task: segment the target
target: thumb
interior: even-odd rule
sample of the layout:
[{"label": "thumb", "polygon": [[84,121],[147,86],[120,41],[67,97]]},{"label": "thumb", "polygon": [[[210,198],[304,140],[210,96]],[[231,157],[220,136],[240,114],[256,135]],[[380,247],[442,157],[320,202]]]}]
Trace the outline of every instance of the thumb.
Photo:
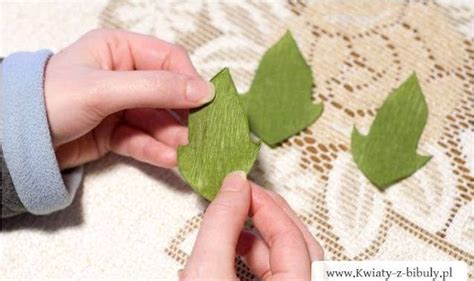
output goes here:
[{"label": "thumb", "polygon": [[94,73],[90,82],[91,94],[87,97],[89,106],[90,104],[95,111],[104,116],[126,109],[145,107],[148,108],[166,108],[173,109],[198,107],[212,100],[215,94],[214,86],[201,78],[172,72],[148,70],[149,71],[105,71],[101,70]]},{"label": "thumb", "polygon": [[248,214],[250,206],[251,195],[249,182],[246,179],[246,175],[243,171],[234,172],[227,176],[217,196],[209,206],[205,214],[193,251],[184,271],[181,277],[198,278],[215,278],[220,279],[235,278],[234,262],[236,253],[236,249],[240,233]]}]

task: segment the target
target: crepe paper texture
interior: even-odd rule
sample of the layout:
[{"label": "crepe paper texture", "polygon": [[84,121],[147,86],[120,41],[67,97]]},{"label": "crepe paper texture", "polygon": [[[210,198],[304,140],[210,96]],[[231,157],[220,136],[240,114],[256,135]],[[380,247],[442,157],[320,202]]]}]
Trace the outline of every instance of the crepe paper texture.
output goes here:
[{"label": "crepe paper texture", "polygon": [[185,179],[195,191],[207,199],[212,200],[216,195],[225,177],[231,172],[241,170],[248,173],[252,167],[258,155],[260,143],[254,143],[250,138],[250,132],[247,118],[239,102],[238,94],[228,69],[226,68],[221,71],[211,80],[216,90],[216,96],[212,102],[190,113],[188,121],[189,133],[189,144],[178,148],[178,164],[180,172]]},{"label": "crepe paper texture", "polygon": [[409,176],[422,167],[430,160],[431,156],[423,156],[416,154],[417,146],[427,120],[428,110],[422,91],[415,73],[413,73],[406,81],[387,98],[378,112],[367,136],[361,135],[355,126],[352,133],[351,142],[351,148],[354,160],[366,177],[382,191],[396,182]]},{"label": "crepe paper texture", "polygon": [[314,104],[312,100],[312,87],[313,81],[311,68],[307,64],[289,30],[282,38],[265,53],[261,60],[252,83],[248,92],[240,96],[242,104],[249,119],[251,131],[263,140],[268,146],[274,146],[304,129],[314,122],[321,114],[323,110],[323,104]]}]

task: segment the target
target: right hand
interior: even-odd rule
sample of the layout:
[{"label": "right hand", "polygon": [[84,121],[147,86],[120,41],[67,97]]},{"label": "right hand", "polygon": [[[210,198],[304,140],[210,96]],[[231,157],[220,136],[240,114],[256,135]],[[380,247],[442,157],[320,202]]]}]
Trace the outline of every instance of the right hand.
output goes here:
[{"label": "right hand", "polygon": [[[226,178],[217,196],[209,206],[206,212],[192,253],[184,269],[180,274],[180,280],[236,280],[235,263],[235,256],[240,255],[254,274],[262,280],[310,280],[311,270],[311,262],[323,259],[323,250],[319,244],[282,197],[247,180],[244,172],[234,172]],[[243,230],[243,225],[249,214],[259,234]]]}]

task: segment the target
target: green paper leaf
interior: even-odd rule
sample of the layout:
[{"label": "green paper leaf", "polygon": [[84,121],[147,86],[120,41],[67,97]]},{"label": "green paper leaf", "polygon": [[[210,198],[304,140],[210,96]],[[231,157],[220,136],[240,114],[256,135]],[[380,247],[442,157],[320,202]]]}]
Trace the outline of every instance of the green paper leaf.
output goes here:
[{"label": "green paper leaf", "polygon": [[238,170],[249,172],[258,155],[260,143],[255,144],[251,141],[247,118],[239,102],[237,91],[227,67],[210,80],[216,88],[216,98],[210,103],[190,113],[188,121],[189,133],[189,144],[178,148],[178,161],[179,169],[182,175],[195,191],[207,199],[212,200],[219,190],[223,180],[229,173]]},{"label": "green paper leaf", "polygon": [[385,190],[390,185],[400,180],[409,176],[428,162],[431,156],[421,156],[416,153],[418,142],[425,126],[428,114],[428,109],[416,75],[412,74],[406,81],[387,98],[378,112],[367,136],[362,136],[354,126],[351,139],[351,148],[354,161],[369,180],[381,190]]},{"label": "green paper leaf", "polygon": [[265,53],[259,65],[249,91],[245,94],[240,96],[242,104],[248,116],[251,130],[267,144],[273,146],[281,142],[311,125],[321,114],[324,105],[312,103],[312,85],[313,81],[311,69],[306,63],[291,33],[288,31],[282,38]]}]

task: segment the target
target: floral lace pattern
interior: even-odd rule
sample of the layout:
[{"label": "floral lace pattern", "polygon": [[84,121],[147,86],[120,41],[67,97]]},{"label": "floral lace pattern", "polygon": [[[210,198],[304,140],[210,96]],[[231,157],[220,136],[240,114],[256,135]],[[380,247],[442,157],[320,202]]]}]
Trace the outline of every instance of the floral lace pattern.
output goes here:
[{"label": "floral lace pattern", "polygon": [[[230,67],[240,91],[248,87],[260,57],[267,48],[289,28],[293,33],[313,70],[315,80],[314,97],[325,104],[325,111],[317,122],[276,149],[263,148],[257,165],[250,175],[254,180],[282,194],[297,211],[313,233],[321,242],[329,259],[456,259],[468,262],[472,278],[474,257],[473,197],[474,193],[472,144],[474,123],[474,41],[462,33],[474,18],[474,7],[451,7],[429,1],[401,2],[342,1],[338,2],[248,2],[240,3],[207,1],[184,5],[181,1],[169,2],[112,0],[101,16],[103,25],[127,28],[168,38],[186,47],[199,70],[205,77],[210,77],[224,66]],[[426,167],[382,193],[372,186],[356,167],[350,153],[350,134],[354,123],[365,133],[386,96],[414,71],[418,74],[429,108],[429,119],[420,143],[419,152],[435,156]],[[165,253],[174,262],[184,265],[191,248],[193,239],[201,218],[199,210],[196,215],[181,223],[182,228],[170,241]],[[248,279],[254,278],[239,260],[239,275]]]}]

